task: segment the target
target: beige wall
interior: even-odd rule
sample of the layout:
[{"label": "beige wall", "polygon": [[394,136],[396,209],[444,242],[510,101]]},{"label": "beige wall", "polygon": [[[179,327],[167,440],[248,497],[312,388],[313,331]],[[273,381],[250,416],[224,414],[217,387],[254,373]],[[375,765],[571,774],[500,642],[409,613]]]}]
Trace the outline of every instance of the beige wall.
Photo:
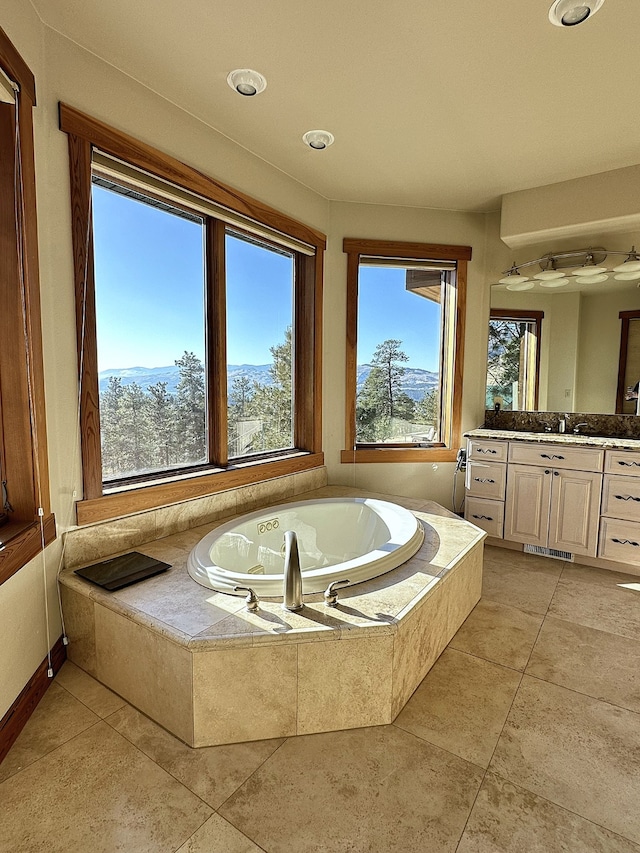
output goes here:
[{"label": "beige wall", "polygon": [[[58,100],[62,100],[137,137],[325,232],[328,227],[328,202],[147,89],[49,29],[42,26],[29,3],[22,0],[4,0],[0,24],[36,75],[37,95],[35,122],[43,338],[52,504],[60,531],[74,523],[73,494],[80,491],[80,470],[78,450],[76,352],[66,136],[58,130]],[[61,540],[45,550],[45,570],[41,558],[33,561],[0,587],[0,718],[9,708],[61,632],[55,578],[61,559]],[[49,637],[45,628],[45,587],[50,618]]]},{"label": "beige wall", "polygon": [[324,448],[330,483],[347,485],[389,493],[426,498],[450,506],[454,463],[386,464],[340,464],[340,451],[345,449],[345,341],[346,319],[346,256],[342,250],[343,237],[413,241],[470,245],[473,249],[473,258],[469,265],[463,401],[463,429],[479,426],[483,419],[487,337],[488,289],[485,283],[484,265],[487,224],[485,215],[450,211],[332,202],[331,207],[330,240],[326,259],[324,365]]}]

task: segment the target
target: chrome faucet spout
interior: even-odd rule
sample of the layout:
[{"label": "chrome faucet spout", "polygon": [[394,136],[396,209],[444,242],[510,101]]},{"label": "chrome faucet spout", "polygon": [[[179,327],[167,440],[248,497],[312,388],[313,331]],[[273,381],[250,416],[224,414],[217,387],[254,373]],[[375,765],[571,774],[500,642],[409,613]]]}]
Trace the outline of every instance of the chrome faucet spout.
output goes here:
[{"label": "chrome faucet spout", "polygon": [[303,608],[302,580],[297,539],[295,531],[286,531],[284,535],[285,549],[284,574],[283,587],[283,608],[289,611],[298,611]]}]

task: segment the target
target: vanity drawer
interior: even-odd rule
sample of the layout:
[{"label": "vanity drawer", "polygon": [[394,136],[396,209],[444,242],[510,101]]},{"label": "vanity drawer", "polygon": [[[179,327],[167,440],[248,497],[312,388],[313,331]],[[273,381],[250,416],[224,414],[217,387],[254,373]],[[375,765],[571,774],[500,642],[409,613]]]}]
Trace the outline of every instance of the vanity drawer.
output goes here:
[{"label": "vanity drawer", "polygon": [[601,520],[598,556],[603,559],[626,563],[632,565],[640,565],[640,524],[632,521],[623,521],[618,519],[602,518]]},{"label": "vanity drawer", "polygon": [[508,454],[508,442],[502,441],[486,441],[474,439],[470,439],[468,443],[468,455],[469,459],[473,459],[498,462],[506,462]]},{"label": "vanity drawer", "polygon": [[478,497],[500,500],[504,500],[506,479],[506,463],[471,460],[467,464],[465,485],[468,494]]},{"label": "vanity drawer", "polygon": [[603,468],[604,451],[596,448],[570,447],[559,445],[550,445],[521,442],[510,442],[509,451],[509,462],[542,466],[553,468],[597,472],[601,472]]},{"label": "vanity drawer", "polygon": [[622,476],[607,474],[604,477],[601,515],[614,518],[640,522],[640,477]]},{"label": "vanity drawer", "polygon": [[504,503],[498,501],[479,498],[469,496],[465,498],[465,518],[478,527],[486,531],[488,535],[498,538],[502,538],[503,534],[504,508]]},{"label": "vanity drawer", "polygon": [[607,450],[605,456],[605,465],[604,469],[605,473],[616,474],[622,474],[628,476],[635,476],[640,477],[640,452],[632,451],[627,451]]}]

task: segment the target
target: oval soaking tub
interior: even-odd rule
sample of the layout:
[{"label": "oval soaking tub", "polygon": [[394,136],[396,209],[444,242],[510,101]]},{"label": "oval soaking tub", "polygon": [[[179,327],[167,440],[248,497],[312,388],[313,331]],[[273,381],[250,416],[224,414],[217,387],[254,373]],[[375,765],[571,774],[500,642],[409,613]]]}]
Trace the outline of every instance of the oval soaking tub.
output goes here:
[{"label": "oval soaking tub", "polygon": [[348,579],[353,584],[376,577],[402,564],[418,551],[425,537],[422,525],[409,510],[389,502],[363,498],[328,498],[318,500],[287,503],[248,514],[215,528],[196,545],[189,555],[187,566],[190,576],[201,585],[225,593],[244,595],[233,591],[234,586],[251,586],[259,596],[281,596],[283,589],[284,555],[284,533],[292,529],[297,535],[304,593],[321,592],[333,581]]}]

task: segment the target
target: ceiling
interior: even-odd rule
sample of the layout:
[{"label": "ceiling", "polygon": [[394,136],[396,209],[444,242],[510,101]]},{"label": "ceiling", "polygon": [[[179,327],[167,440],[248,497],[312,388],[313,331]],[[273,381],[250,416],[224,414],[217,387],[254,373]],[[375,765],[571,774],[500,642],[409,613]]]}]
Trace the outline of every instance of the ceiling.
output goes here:
[{"label": "ceiling", "polygon": [[[596,15],[577,28],[554,28],[547,19],[550,0],[327,0],[272,0],[244,5],[225,0],[32,0],[43,21],[307,186],[332,200],[470,210],[497,209],[502,194],[640,163],[640,112],[635,105],[640,7],[638,0],[608,0]],[[255,98],[242,98],[225,84],[229,70],[250,67],[267,76],[267,90]],[[318,153],[301,142],[303,132],[319,128],[331,131],[337,139],[332,147]]]}]

